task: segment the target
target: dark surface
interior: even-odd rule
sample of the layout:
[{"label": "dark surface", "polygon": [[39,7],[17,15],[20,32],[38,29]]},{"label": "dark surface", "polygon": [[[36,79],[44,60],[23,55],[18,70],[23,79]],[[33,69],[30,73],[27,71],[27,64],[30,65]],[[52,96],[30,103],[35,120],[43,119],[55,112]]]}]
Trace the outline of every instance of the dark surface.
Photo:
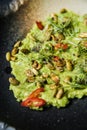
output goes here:
[{"label": "dark surface", "polygon": [[[33,129],[40,130],[46,129],[53,130],[86,130],[87,128],[87,98],[84,98],[80,100],[74,99],[66,108],[58,109],[57,109],[53,107],[46,109],[43,111],[34,111],[27,108],[25,108],[21,107],[14,97],[13,93],[10,91],[9,90],[9,85],[8,78],[10,75],[11,70],[9,66],[9,63],[6,61],[5,56],[6,52],[11,50],[14,43],[15,42],[19,39],[22,39],[26,34],[28,29],[29,29],[26,23],[26,17],[22,15],[22,18],[20,15],[21,10],[20,8],[19,13],[15,14],[15,16],[8,16],[7,18],[1,19],[0,20],[0,120],[5,122],[13,126],[19,130],[35,130]],[[21,13],[24,14],[24,11]],[[27,26],[22,26],[25,25]]]}]

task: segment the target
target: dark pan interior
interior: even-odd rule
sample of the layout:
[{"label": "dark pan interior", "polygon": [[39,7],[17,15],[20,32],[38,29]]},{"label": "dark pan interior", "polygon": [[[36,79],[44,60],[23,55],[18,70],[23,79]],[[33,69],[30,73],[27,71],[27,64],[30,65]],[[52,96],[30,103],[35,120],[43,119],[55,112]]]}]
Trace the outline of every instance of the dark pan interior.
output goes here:
[{"label": "dark pan interior", "polygon": [[[40,19],[40,12],[42,9],[44,7],[42,2],[40,0],[35,3],[35,0],[29,1],[26,5],[22,6],[16,14],[12,14],[5,18],[1,18],[0,21],[0,120],[5,122],[13,126],[19,130],[35,130],[33,129],[41,130],[45,129],[54,130],[83,130],[87,129],[87,98],[84,98],[80,100],[76,99],[74,100],[65,108],[58,109],[54,107],[47,108],[43,111],[35,111],[28,109],[30,108],[25,108],[21,107],[14,97],[12,91],[9,91],[9,84],[8,79],[10,75],[11,69],[9,63],[6,61],[5,56],[6,52],[11,50],[13,45],[18,39],[22,39],[27,33],[36,19]],[[44,11],[46,14],[46,10],[42,10],[42,15]],[[37,8],[38,4],[40,8]],[[44,4],[46,2],[45,0]],[[37,13],[36,12],[37,9]]]}]

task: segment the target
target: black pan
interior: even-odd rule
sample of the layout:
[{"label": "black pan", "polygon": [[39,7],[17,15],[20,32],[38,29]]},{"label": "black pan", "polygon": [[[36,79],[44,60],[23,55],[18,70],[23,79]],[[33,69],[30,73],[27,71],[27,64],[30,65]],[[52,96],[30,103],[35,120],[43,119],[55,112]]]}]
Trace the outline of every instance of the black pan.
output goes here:
[{"label": "black pan", "polygon": [[[76,99],[74,100],[65,108],[58,109],[54,107],[51,107],[40,112],[41,111],[35,111],[28,109],[30,108],[25,108],[21,107],[14,97],[12,91],[9,91],[9,84],[8,79],[10,75],[11,69],[8,62],[7,62],[5,58],[5,54],[6,52],[11,50],[13,46],[14,43],[18,40],[24,38],[34,22],[38,19],[44,19],[48,14],[52,12],[56,12],[60,10],[60,8],[65,7],[70,9],[70,8],[74,11],[80,12],[82,13],[86,12],[86,6],[85,6],[87,2],[84,0],[77,0],[73,1],[68,0],[62,0],[60,1],[62,2],[58,4],[59,0],[54,1],[46,0],[41,1],[41,0],[36,1],[34,0],[30,0],[27,4],[21,7],[17,13],[13,14],[10,15],[5,18],[1,18],[0,21],[0,121],[3,121],[13,126],[18,130],[35,130],[33,129],[41,130],[45,129],[50,130],[86,130],[87,128],[87,97],[84,97],[84,98],[80,100]],[[69,2],[67,6],[66,1]],[[81,4],[84,3],[83,5]]]}]

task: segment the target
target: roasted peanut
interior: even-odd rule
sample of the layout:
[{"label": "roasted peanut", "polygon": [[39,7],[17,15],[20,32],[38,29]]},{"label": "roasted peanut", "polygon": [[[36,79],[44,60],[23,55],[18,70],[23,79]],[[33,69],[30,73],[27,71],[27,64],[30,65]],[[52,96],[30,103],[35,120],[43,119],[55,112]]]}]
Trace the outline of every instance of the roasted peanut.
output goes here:
[{"label": "roasted peanut", "polygon": [[30,82],[34,82],[35,78],[36,77],[27,77],[27,80],[25,81]]},{"label": "roasted peanut", "polygon": [[11,61],[15,61],[17,58],[18,57],[12,56],[11,57]]},{"label": "roasted peanut", "polygon": [[27,49],[21,49],[21,52],[25,54],[28,54],[29,52],[29,50]]},{"label": "roasted peanut", "polygon": [[20,82],[16,79],[14,77],[10,77],[9,80],[9,81],[11,84],[17,86],[15,85],[19,85]]},{"label": "roasted peanut", "polygon": [[14,46],[14,47],[18,47],[17,48],[21,46],[22,45],[21,41],[17,41]]},{"label": "roasted peanut", "polygon": [[72,81],[72,78],[69,76],[67,76],[64,80],[64,82],[68,83]]},{"label": "roasted peanut", "polygon": [[64,89],[62,88],[60,89],[59,89],[56,95],[57,100],[58,99],[61,99],[64,93]]},{"label": "roasted peanut", "polygon": [[32,68],[32,73],[33,71],[34,75],[38,75],[38,71],[34,68]]},{"label": "roasted peanut", "polygon": [[51,13],[51,17],[54,21],[55,22],[57,23],[58,22],[58,18],[57,14],[53,13],[52,15]]},{"label": "roasted peanut", "polygon": [[66,60],[66,66],[67,70],[72,71],[73,70],[73,66],[70,60]]},{"label": "roasted peanut", "polygon": [[50,84],[50,89],[52,89],[52,90],[57,88],[58,87],[54,84],[52,84],[51,86]]},{"label": "roasted peanut", "polygon": [[59,35],[58,33],[58,40],[60,41],[65,39],[64,35],[60,33]]},{"label": "roasted peanut", "polygon": [[67,11],[68,10],[64,8],[60,10],[60,13],[66,13]]},{"label": "roasted peanut", "polygon": [[9,61],[11,60],[11,56],[10,52],[7,52],[6,55],[6,60]]},{"label": "roasted peanut", "polygon": [[56,65],[56,69],[60,72],[63,72],[64,70],[64,68],[62,67],[57,67]]},{"label": "roasted peanut", "polygon": [[27,37],[30,37],[28,38],[34,41],[37,40],[33,37],[35,36],[33,36],[29,33],[28,32]]},{"label": "roasted peanut", "polygon": [[87,38],[87,32],[82,32],[84,33],[79,34],[79,37],[83,38]]},{"label": "roasted peanut", "polygon": [[60,81],[58,76],[57,76],[53,74],[52,76],[51,74],[51,79],[57,84],[59,84],[59,80]]},{"label": "roasted peanut", "polygon": [[36,61],[34,61],[33,65],[31,66],[37,70],[39,70],[41,68],[41,64],[40,64]]},{"label": "roasted peanut", "polygon": [[12,57],[13,56],[17,54],[18,52],[18,48],[16,47],[14,47],[11,52]]},{"label": "roasted peanut", "polygon": [[42,77],[43,75],[43,78],[47,78],[48,76],[48,74],[43,73]]},{"label": "roasted peanut", "polygon": [[56,66],[59,67],[63,67],[65,65],[65,61],[63,59],[59,59],[56,63]]},{"label": "roasted peanut", "polygon": [[38,64],[37,61],[34,61],[32,67],[35,68],[39,65]]},{"label": "roasted peanut", "polygon": [[47,63],[47,65],[50,70],[54,70],[55,68],[53,64],[51,63]]},{"label": "roasted peanut", "polygon": [[42,65],[40,64],[39,63],[36,69],[37,70],[41,69]]},{"label": "roasted peanut", "polygon": [[29,68],[28,71],[27,69],[25,73],[27,77],[33,77],[34,75],[34,74]]},{"label": "roasted peanut", "polygon": [[36,84],[38,88],[42,87],[42,84],[39,82],[36,83]]},{"label": "roasted peanut", "polygon": [[51,35],[50,39],[54,41],[58,41],[58,38],[53,35]]}]

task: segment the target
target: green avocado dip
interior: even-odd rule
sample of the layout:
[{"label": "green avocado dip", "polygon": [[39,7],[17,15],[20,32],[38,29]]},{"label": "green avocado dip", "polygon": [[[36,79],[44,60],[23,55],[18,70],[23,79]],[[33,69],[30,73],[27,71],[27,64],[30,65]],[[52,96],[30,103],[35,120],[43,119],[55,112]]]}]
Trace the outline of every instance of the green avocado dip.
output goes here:
[{"label": "green avocado dip", "polygon": [[11,62],[10,63],[12,70],[12,74],[13,76],[9,78],[10,86],[10,90],[12,90],[18,102],[20,102],[21,106],[28,107],[31,109],[39,110],[43,110],[44,107],[50,106],[54,106],[58,108],[63,107],[65,107],[68,103],[69,105],[70,100],[76,98],[82,98],[82,97],[87,95],[87,17],[86,15],[82,16],[80,16],[71,11],[67,11],[66,9],[62,9],[58,14],[53,14],[48,17],[44,22],[38,21],[36,21],[36,22],[30,31],[27,35],[22,41],[18,41],[14,46],[14,47],[11,52],[7,52],[6,55],[6,59]]}]

